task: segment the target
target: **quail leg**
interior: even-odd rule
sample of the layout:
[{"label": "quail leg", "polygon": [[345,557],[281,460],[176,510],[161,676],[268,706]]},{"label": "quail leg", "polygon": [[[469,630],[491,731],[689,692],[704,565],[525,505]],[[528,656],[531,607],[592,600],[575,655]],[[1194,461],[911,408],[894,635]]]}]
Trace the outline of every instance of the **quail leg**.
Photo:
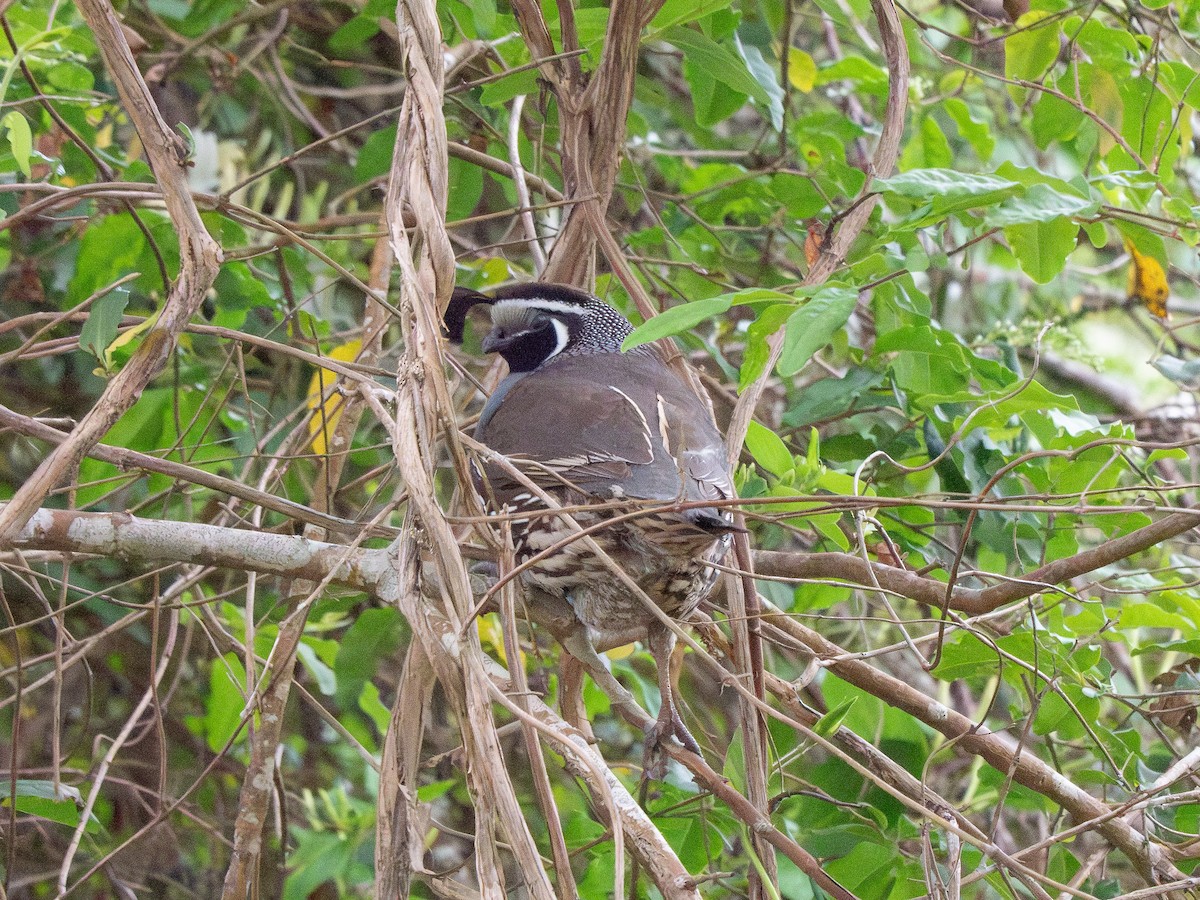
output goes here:
[{"label": "quail leg", "polygon": [[655,660],[661,700],[657,722],[647,731],[644,764],[651,777],[660,777],[664,762],[662,758],[661,743],[674,735],[687,750],[702,756],[699,745],[680,717],[675,700],[671,674],[671,659],[676,641],[674,633],[658,624],[648,628],[647,646]]},{"label": "quail leg", "polygon": [[[535,622],[551,631],[562,647],[579,662],[613,704],[629,711],[636,720],[646,715],[633,696],[613,675],[599,655],[584,624],[578,620],[571,605],[563,599],[530,587],[525,593],[529,611]],[[644,766],[653,777],[659,777],[663,769],[661,743],[675,736],[687,750],[701,755],[700,747],[680,717],[675,703],[670,667],[676,637],[670,630],[660,625],[653,625],[646,631],[646,643],[656,663],[661,700],[658,718],[646,731]],[[633,639],[632,635],[620,635],[611,646],[627,642],[626,637]]]},{"label": "quail leg", "polygon": [[564,653],[560,659],[559,686],[559,707],[564,720],[581,732],[589,743],[596,745],[597,741],[586,714],[583,693],[585,671],[581,663],[569,653]]},{"label": "quail leg", "polygon": [[636,717],[646,715],[631,693],[614,677],[598,654],[593,645],[586,626],[578,619],[569,603],[561,598],[535,588],[529,588],[526,592],[526,599],[531,617],[539,625],[549,630],[564,649],[576,659],[613,703],[628,710]]}]

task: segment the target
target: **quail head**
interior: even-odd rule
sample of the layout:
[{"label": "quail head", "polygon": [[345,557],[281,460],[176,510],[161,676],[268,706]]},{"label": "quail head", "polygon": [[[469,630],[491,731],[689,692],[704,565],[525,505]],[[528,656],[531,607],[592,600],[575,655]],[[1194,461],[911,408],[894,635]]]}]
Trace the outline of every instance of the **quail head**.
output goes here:
[{"label": "quail head", "polygon": [[[457,288],[445,319],[452,340],[461,340],[466,311],[478,303],[490,304],[492,327],[481,346],[505,358],[510,371],[484,406],[474,436],[504,457],[523,477],[504,465],[487,464],[479,488],[490,509],[514,512],[513,537],[518,563],[543,554],[521,577],[534,620],[551,628],[559,642],[580,661],[616,703],[634,702],[599,659],[596,651],[643,638],[655,659],[662,703],[647,749],[672,735],[696,753],[700,749],[680,718],[673,699],[669,662],[676,636],[647,605],[646,598],[670,619],[685,619],[709,592],[717,576],[711,565],[725,554],[734,527],[727,513],[703,504],[735,496],[722,439],[707,406],[667,364],[655,345],[644,345],[623,353],[620,348],[633,326],[617,310],[592,295],[565,286],[533,283],[500,289],[491,296]],[[572,517],[595,543],[584,540],[563,516],[547,514],[545,497],[572,510]],[[612,571],[615,564],[640,590],[642,597]],[[523,511],[542,513],[520,520]]]}]

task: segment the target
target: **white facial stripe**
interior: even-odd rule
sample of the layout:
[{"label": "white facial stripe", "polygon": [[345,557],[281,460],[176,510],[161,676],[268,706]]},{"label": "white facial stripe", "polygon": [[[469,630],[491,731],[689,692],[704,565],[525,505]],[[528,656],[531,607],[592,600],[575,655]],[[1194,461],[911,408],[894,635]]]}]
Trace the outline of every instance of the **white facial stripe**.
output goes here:
[{"label": "white facial stripe", "polygon": [[556,346],[546,358],[549,359],[557,355],[565,349],[569,341],[569,331],[565,323],[556,318],[551,320],[555,330],[557,338]]},{"label": "white facial stripe", "polygon": [[507,307],[512,308],[534,308],[554,312],[563,313],[581,317],[586,315],[584,308],[579,305],[560,301],[532,297],[522,299],[510,298],[497,301],[493,306],[493,310],[501,310]]}]

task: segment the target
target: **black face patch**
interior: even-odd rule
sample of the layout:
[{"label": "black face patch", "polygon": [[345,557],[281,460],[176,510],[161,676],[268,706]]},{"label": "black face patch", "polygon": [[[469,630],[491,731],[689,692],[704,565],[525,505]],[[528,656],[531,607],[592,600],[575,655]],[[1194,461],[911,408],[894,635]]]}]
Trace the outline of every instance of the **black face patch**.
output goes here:
[{"label": "black face patch", "polygon": [[499,353],[509,365],[510,372],[524,372],[533,371],[560,348],[560,337],[551,317],[541,316],[534,320],[530,327],[514,333],[502,327],[494,328],[485,341],[484,349]]}]

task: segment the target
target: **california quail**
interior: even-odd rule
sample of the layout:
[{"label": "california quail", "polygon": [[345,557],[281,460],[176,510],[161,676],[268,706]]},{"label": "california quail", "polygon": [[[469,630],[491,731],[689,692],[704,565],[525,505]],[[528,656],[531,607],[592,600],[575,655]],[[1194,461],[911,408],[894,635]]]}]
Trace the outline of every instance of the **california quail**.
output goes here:
[{"label": "california quail", "polygon": [[[622,354],[620,346],[633,327],[615,308],[584,292],[555,284],[525,284],[497,290],[492,297],[458,288],[445,317],[451,338],[460,342],[467,309],[480,302],[491,305],[492,328],[481,346],[504,357],[510,370],[483,408],[474,436],[504,457],[558,505],[577,508],[571,516],[585,529],[638,509],[727,499],[735,496],[723,442],[706,404],[669,368],[657,347],[645,344]],[[512,524],[517,562],[557,547],[522,575],[527,601],[539,623],[546,624],[616,702],[634,702],[597,657],[596,651],[644,638],[655,659],[662,701],[659,716],[646,748],[673,734],[694,753],[700,750],[681,720],[673,702],[669,664],[676,637],[618,577],[561,516],[542,514]],[[688,507],[624,518],[590,534],[602,551],[624,571],[669,618],[684,619],[709,592],[717,575],[710,565],[725,554],[734,527],[728,514],[712,507]],[[499,464],[487,464],[480,489],[491,509],[519,512],[547,509],[544,500]]]}]

